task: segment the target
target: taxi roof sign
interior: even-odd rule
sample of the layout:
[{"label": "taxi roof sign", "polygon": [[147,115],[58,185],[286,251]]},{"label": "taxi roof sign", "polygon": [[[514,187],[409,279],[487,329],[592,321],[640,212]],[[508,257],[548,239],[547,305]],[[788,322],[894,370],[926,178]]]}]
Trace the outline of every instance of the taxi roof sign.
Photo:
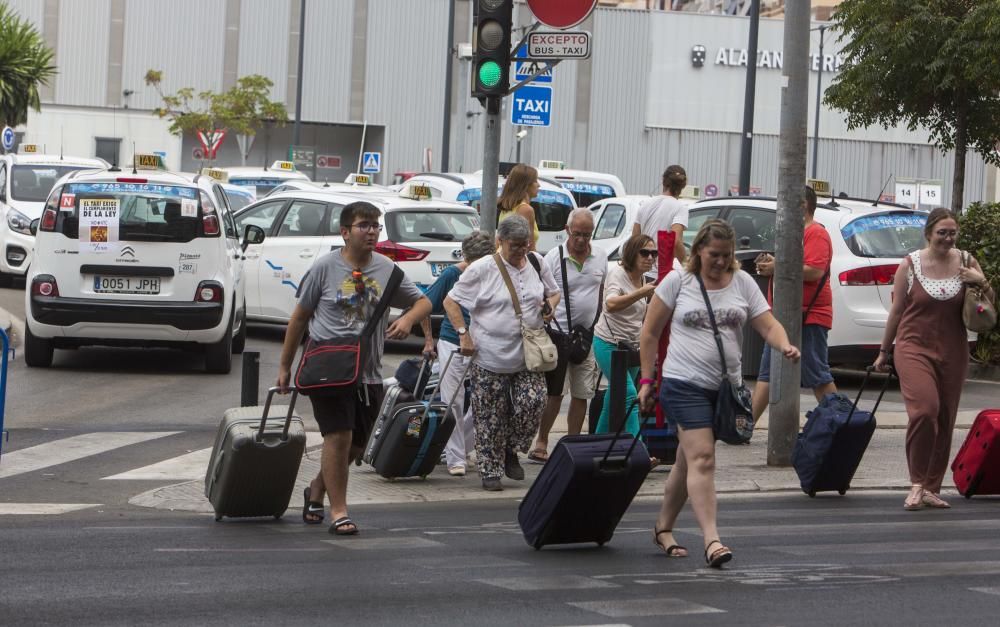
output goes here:
[{"label": "taxi roof sign", "polygon": [[546,169],[558,169],[560,170],[565,169],[565,164],[563,161],[553,160],[541,160],[539,163],[539,168]]},{"label": "taxi roof sign", "polygon": [[357,185],[362,185],[367,186],[371,184],[371,177],[366,174],[354,173],[350,173],[345,180],[345,183]]},{"label": "taxi roof sign", "polygon": [[813,189],[817,196],[828,197],[832,195],[830,183],[828,181],[816,179],[807,179],[806,184]]},{"label": "taxi roof sign", "polygon": [[403,190],[400,194],[401,197],[416,200],[428,200],[432,198],[432,195],[430,187],[422,183],[414,183],[403,188]]},{"label": "taxi roof sign", "polygon": [[224,183],[229,181],[229,173],[225,170],[214,168],[203,168],[200,173],[205,176],[219,181]]},{"label": "taxi roof sign", "polygon": [[271,165],[271,169],[285,171],[297,171],[294,163],[290,161],[277,160]]},{"label": "taxi roof sign", "polygon": [[681,192],[679,197],[682,198],[700,199],[702,195],[700,186],[692,185],[686,185]]},{"label": "taxi roof sign", "polygon": [[38,144],[21,144],[19,148],[19,152],[26,154],[35,154],[40,152]]},{"label": "taxi roof sign", "polygon": [[165,169],[162,159],[158,154],[136,154],[134,158],[134,165],[135,169],[148,170],[161,170]]}]

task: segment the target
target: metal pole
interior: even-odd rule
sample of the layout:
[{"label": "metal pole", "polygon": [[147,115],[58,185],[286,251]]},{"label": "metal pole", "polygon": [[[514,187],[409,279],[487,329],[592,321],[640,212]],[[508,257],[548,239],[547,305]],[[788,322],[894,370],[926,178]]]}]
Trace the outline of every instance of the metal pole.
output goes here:
[{"label": "metal pole", "polygon": [[[809,71],[809,2],[791,2],[786,4],[784,39],[784,78],[781,98],[776,256],[774,287],[774,314],[787,332],[790,342],[797,347],[801,345],[803,257],[803,239],[804,219],[802,205],[806,172]],[[772,351],[767,465],[790,466],[792,452],[799,428],[799,410],[800,366],[784,360],[779,351]]]},{"label": "metal pole", "polygon": [[496,96],[486,97],[486,115],[484,131],[484,151],[480,213],[480,220],[481,230],[490,234],[495,233],[497,220],[497,196],[499,173],[500,136],[501,130],[500,118],[501,98]]},{"label": "metal pole", "polygon": [[820,109],[822,94],[822,82],[824,59],[823,53],[824,49],[824,34],[827,26],[822,24],[819,28],[820,37],[819,44],[819,59],[816,89],[815,116],[813,139],[812,164],[811,175],[813,179],[817,179],[818,164],[817,166],[818,156],[819,128],[820,118]]},{"label": "metal pole", "polygon": [[6,394],[6,384],[8,364],[8,353],[10,349],[10,344],[8,336],[5,330],[0,327],[0,348],[2,348],[2,357],[0,357],[0,455],[2,451],[3,438],[6,433],[3,428],[4,422]]},{"label": "metal pole", "polygon": [[755,86],[760,7],[760,0],[752,0],[750,19],[748,50],[748,64],[746,72],[746,80],[740,166],[739,181],[739,195],[749,195],[752,155],[753,133],[753,125],[755,102]]},{"label": "metal pole", "polygon": [[305,10],[306,0],[300,0],[300,22],[298,48],[298,62],[296,92],[295,120],[293,134],[293,145],[298,145],[300,141],[301,111],[303,80],[304,40],[305,19],[306,9]]},{"label": "metal pole", "polygon": [[445,70],[444,103],[442,135],[441,164],[441,172],[448,172],[450,168],[451,115],[453,62],[455,9],[456,0],[449,0],[447,47],[447,53]]},{"label": "metal pole", "polygon": [[360,173],[362,169],[362,162],[366,138],[367,126],[367,120],[364,120],[361,141],[359,151],[358,159],[358,163],[356,173]]},{"label": "metal pole", "polygon": [[610,432],[616,432],[627,418],[625,413],[626,395],[626,383],[628,363],[628,351],[615,349],[611,354],[611,368],[605,400],[609,407],[609,428]]}]

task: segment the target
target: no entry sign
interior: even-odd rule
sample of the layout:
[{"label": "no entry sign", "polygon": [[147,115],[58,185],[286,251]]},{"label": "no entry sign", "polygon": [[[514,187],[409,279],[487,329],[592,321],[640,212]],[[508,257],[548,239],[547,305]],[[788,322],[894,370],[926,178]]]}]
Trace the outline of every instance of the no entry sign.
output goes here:
[{"label": "no entry sign", "polygon": [[539,22],[553,28],[564,29],[574,27],[585,19],[593,10],[598,0],[526,0],[529,8]]}]

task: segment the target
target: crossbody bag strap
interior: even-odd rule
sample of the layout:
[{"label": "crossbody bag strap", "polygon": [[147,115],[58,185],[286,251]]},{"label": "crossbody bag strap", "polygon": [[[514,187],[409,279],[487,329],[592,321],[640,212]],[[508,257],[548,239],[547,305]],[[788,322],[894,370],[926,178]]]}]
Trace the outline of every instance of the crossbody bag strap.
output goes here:
[{"label": "crossbody bag strap", "polygon": [[699,284],[707,309],[710,321],[719,353],[723,376],[723,379],[728,379],[728,371],[726,365],[726,361],[720,332],[719,332],[710,299],[702,279],[699,274],[694,274]]},{"label": "crossbody bag strap", "polygon": [[604,280],[602,280],[599,290],[599,294],[597,312],[595,316],[592,324],[590,328],[593,330],[596,326],[602,312],[604,305],[604,301],[603,297],[604,293]]},{"label": "crossbody bag strap", "polygon": [[493,258],[498,267],[512,300],[516,315],[520,321],[522,317],[522,313],[514,287],[505,266],[505,263],[499,254],[494,254]]},{"label": "crossbody bag strap", "polygon": [[390,305],[391,300],[402,281],[404,274],[398,265],[394,265],[390,277],[372,315],[367,321],[361,333],[362,337],[366,337],[372,334],[376,324],[380,321]]},{"label": "crossbody bag strap", "polygon": [[573,327],[570,304],[570,294],[568,284],[566,258],[565,260],[562,244],[558,248],[560,260],[561,274],[567,319],[567,332],[571,332]]},{"label": "crossbody bag strap", "polygon": [[830,264],[829,263],[817,287],[815,292],[803,314],[803,321],[808,316],[814,306],[820,295],[828,278],[829,278],[831,270]]}]

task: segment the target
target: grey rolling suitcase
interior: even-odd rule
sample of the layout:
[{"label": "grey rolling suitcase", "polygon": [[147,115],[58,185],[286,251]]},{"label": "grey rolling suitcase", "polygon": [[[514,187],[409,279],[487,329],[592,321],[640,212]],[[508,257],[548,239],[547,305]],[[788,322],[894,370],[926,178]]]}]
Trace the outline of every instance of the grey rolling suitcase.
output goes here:
[{"label": "grey rolling suitcase", "polygon": [[[271,406],[272,398],[279,388],[273,387],[268,390],[265,406],[241,407],[227,410],[219,426],[205,478],[205,495],[213,506],[216,522],[224,517],[281,517],[287,508],[292,494],[306,443],[306,434],[301,418],[293,413],[298,393],[294,389],[288,406]],[[270,410],[286,413],[283,420],[268,420]]]}]

